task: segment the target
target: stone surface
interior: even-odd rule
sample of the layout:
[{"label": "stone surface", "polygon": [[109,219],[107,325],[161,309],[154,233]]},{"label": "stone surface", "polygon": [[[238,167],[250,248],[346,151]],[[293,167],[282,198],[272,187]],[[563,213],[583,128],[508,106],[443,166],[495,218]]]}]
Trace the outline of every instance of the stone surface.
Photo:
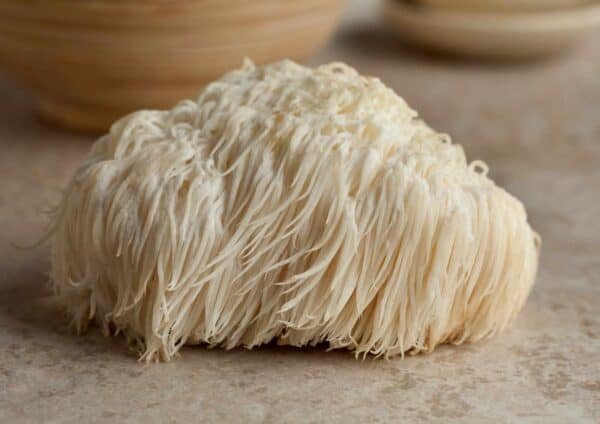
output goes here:
[{"label": "stone surface", "polygon": [[47,223],[45,211],[57,198],[58,192],[88,148],[94,137],[69,134],[36,121],[32,98],[4,80],[0,80],[0,422],[162,422],[189,419],[217,422],[462,422],[600,423],[600,169],[600,42],[600,31],[568,55],[541,62],[521,64],[484,64],[427,57],[402,46],[377,27],[370,4],[355,1],[335,39],[310,61],[314,63],[343,59],[365,73],[378,76],[403,96],[433,127],[445,131],[464,146],[470,159],[481,158],[490,164],[492,177],[526,203],[532,225],[544,238],[538,281],[523,312],[510,330],[492,340],[472,345],[440,348],[431,354],[403,359],[357,361],[348,353],[268,347],[252,351],[226,351],[184,347],[181,358],[169,364],[140,365],[119,338],[105,339],[95,329],[83,336],[75,336],[47,301],[48,245],[22,251],[14,245],[29,245],[39,239]]}]

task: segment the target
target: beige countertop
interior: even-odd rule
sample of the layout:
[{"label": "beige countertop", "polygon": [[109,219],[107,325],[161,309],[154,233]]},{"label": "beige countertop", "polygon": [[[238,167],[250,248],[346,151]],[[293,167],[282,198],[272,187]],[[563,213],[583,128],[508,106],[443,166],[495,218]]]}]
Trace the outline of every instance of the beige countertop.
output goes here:
[{"label": "beige countertop", "polygon": [[599,31],[569,55],[542,62],[514,65],[453,61],[424,56],[403,47],[375,26],[371,7],[358,1],[331,43],[311,59],[312,64],[343,59],[366,74],[377,75],[399,93],[434,127],[449,134],[466,148],[469,158],[488,161],[492,177],[526,203],[532,225],[544,238],[538,281],[523,312],[510,330],[491,340],[479,344],[440,348],[432,354],[402,359],[356,361],[350,353],[276,348],[227,351],[184,347],[181,358],[170,363],[146,365],[136,362],[121,338],[105,339],[96,329],[81,337],[73,335],[60,317],[44,301],[48,267],[48,245],[20,251],[13,244],[29,244],[39,238],[47,221],[44,212],[91,144],[93,137],[72,135],[37,122],[31,98],[5,80],[0,80],[0,422],[160,422],[190,419],[211,422],[463,422],[600,423],[600,54]]}]

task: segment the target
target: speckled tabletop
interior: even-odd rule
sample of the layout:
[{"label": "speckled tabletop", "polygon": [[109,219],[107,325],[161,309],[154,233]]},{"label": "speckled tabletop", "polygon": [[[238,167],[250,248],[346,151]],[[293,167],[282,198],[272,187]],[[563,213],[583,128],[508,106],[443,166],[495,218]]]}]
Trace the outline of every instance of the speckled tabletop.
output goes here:
[{"label": "speckled tabletop", "polygon": [[337,59],[349,62],[363,72],[379,76],[402,95],[433,127],[447,132],[464,145],[470,159],[481,158],[490,164],[492,177],[525,202],[532,225],[544,238],[539,278],[526,306],[512,329],[491,340],[473,345],[440,348],[431,354],[403,359],[356,361],[349,353],[275,348],[227,351],[184,348],[180,359],[167,364],[142,365],[128,352],[121,338],[105,339],[95,329],[80,338],[72,334],[62,319],[45,303],[48,245],[21,251],[12,245],[33,243],[41,234],[47,221],[43,212],[89,147],[92,137],[72,135],[37,122],[31,98],[8,82],[0,79],[0,422],[158,422],[187,420],[213,422],[459,422],[600,423],[600,191],[600,45],[600,31],[568,55],[543,62],[508,65],[453,61],[419,55],[387,37],[376,25],[370,5],[355,1],[344,24],[329,45],[310,59],[314,64]]}]

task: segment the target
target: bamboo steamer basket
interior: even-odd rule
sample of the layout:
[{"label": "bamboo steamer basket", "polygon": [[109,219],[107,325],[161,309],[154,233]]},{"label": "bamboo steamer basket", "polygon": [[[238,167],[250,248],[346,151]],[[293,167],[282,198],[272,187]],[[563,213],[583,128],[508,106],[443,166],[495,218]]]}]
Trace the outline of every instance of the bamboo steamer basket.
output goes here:
[{"label": "bamboo steamer basket", "polygon": [[82,130],[105,131],[115,119],[137,109],[168,108],[181,99],[195,97],[204,85],[229,70],[240,66],[246,56],[258,63],[265,63],[285,58],[302,59],[322,44],[333,30],[341,8],[341,0],[86,0],[0,0],[0,67],[35,93],[43,116],[66,127]]}]

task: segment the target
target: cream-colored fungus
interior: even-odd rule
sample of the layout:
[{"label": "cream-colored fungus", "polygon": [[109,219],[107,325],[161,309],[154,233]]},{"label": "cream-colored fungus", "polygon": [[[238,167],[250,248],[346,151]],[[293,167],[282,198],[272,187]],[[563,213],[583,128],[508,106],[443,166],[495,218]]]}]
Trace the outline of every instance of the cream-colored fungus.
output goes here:
[{"label": "cream-colored fungus", "polygon": [[467,163],[462,148],[424,124],[399,96],[377,79],[362,76],[345,64],[335,63],[311,69],[286,61],[258,68],[249,62],[206,87],[195,102],[187,99],[168,111],[139,111],[120,120],[96,144],[71,181],[55,216],[52,255],[52,280],[57,296],[81,331],[93,320],[107,332],[121,331],[137,346],[143,360],[170,360],[184,344],[251,348],[275,339],[280,344],[299,346],[328,342],[329,347],[387,356],[432,350],[438,343],[476,341],[504,329],[523,305],[534,281],[540,240],[528,225],[523,204],[488,179],[483,162]]}]

